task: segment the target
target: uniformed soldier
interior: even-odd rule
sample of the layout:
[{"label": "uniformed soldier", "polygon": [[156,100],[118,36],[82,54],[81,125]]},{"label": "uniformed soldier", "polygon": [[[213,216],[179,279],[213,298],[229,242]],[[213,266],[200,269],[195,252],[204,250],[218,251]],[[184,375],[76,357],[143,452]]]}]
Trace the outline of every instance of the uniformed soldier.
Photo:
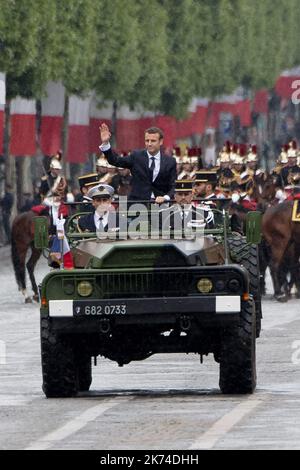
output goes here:
[{"label": "uniformed soldier", "polygon": [[182,170],[180,174],[178,174],[177,179],[180,180],[191,180],[192,166],[190,159],[188,155],[187,155],[183,157]]},{"label": "uniformed soldier", "polygon": [[231,168],[235,178],[239,178],[241,174],[244,170],[245,158],[245,146],[241,144],[240,146],[235,146],[234,149],[236,149],[235,153],[231,153],[232,166]]},{"label": "uniformed soldier", "polygon": [[66,193],[67,186],[67,182],[63,175],[61,175],[62,168],[61,164],[59,160],[54,157],[51,161],[49,171],[46,175],[41,178],[40,194],[42,199],[49,198],[55,196],[59,196],[63,199]]},{"label": "uniformed soldier", "polygon": [[219,176],[225,169],[230,168],[231,162],[231,157],[230,159],[231,151],[231,145],[230,141],[226,141],[222,149],[219,153],[218,160],[217,158],[216,164],[216,168]]},{"label": "uniformed soldier", "polygon": [[117,169],[109,163],[103,154],[97,159],[96,164],[96,172],[98,173],[99,177],[99,182],[101,183],[110,185],[114,176],[117,172]]},{"label": "uniformed soldier", "polygon": [[97,173],[90,173],[92,174],[87,174],[79,177],[78,180],[80,188],[81,194],[81,201],[77,202],[82,202],[86,204],[84,208],[85,211],[91,209],[92,207],[91,202],[92,204],[92,199],[88,195],[88,191],[93,187],[98,185],[99,183],[99,174]]},{"label": "uniformed soldier", "polygon": [[243,208],[247,211],[255,211],[257,207],[257,202],[254,200],[252,196],[254,183],[253,178],[249,175],[243,175],[243,176],[240,181],[239,186],[239,195],[240,197],[239,202]]},{"label": "uniformed soldier", "polygon": [[258,163],[257,146],[255,145],[250,145],[246,160],[246,170],[248,174],[249,175],[253,177],[254,177],[258,168]]},{"label": "uniformed soldier", "polygon": [[298,153],[297,144],[294,140],[289,143],[289,148],[287,152],[287,157],[288,163],[284,166],[279,175],[277,179],[277,186],[285,189],[288,195],[296,184],[297,185],[300,180],[300,168],[297,163]]},{"label": "uniformed soldier", "polygon": [[91,188],[88,192],[88,196],[92,202],[93,212],[84,216],[80,217],[79,222],[79,226],[80,230],[90,232],[106,232],[111,229],[116,229],[116,217],[115,210],[112,205],[112,198],[114,194],[114,189],[109,185],[100,183]]},{"label": "uniformed soldier", "polygon": [[201,170],[196,173],[196,177],[194,181],[193,190],[195,199],[199,198],[203,198],[205,200],[202,203],[211,207],[214,208],[216,207],[215,199],[217,198],[216,190],[217,182],[217,172],[214,170]]},{"label": "uniformed soldier", "polygon": [[220,199],[227,198],[231,193],[231,186],[232,182],[234,179],[234,175],[230,168],[225,168],[218,178],[217,193],[217,197]]},{"label": "uniformed soldier", "polygon": [[[193,181],[189,180],[177,180],[175,184],[175,204],[170,208],[163,211],[165,216],[167,213],[171,213],[170,221],[171,225],[170,226],[171,230],[180,231],[182,234],[181,229],[188,228],[213,228],[214,222],[213,213],[209,207],[205,205],[199,205],[196,207],[193,201]],[[167,220],[163,216],[162,221]]]}]

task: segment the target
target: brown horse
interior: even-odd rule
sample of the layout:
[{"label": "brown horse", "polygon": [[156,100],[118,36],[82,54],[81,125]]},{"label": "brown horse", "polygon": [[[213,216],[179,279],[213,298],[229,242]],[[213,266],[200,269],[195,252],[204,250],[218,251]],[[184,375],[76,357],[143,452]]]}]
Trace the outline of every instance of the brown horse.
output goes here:
[{"label": "brown horse", "polygon": [[262,230],[264,237],[270,248],[271,253],[270,268],[272,278],[274,283],[275,297],[279,300],[286,300],[286,295],[282,290],[283,278],[288,270],[295,279],[296,285],[299,285],[299,267],[300,245],[300,223],[292,221],[293,201],[287,201],[267,209],[263,217],[262,224]]},{"label": "brown horse", "polygon": [[[38,301],[38,288],[35,280],[34,271],[37,262],[43,251],[34,247],[34,219],[37,215],[32,211],[27,211],[15,217],[12,224],[11,239],[11,247],[12,261],[16,279],[19,289],[25,297],[25,302],[28,303],[32,302],[32,298],[28,294],[26,288],[26,276],[25,265],[27,268],[34,294],[33,296],[33,300]],[[31,249],[31,253],[29,259],[26,264],[26,258],[29,248]]]}]

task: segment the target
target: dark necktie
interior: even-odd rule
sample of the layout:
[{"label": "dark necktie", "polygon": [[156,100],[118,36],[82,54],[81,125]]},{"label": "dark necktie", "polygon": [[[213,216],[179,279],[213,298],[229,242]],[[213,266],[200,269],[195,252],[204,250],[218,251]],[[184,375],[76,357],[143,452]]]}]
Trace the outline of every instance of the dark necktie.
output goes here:
[{"label": "dark necktie", "polygon": [[156,158],[152,157],[149,159],[152,161],[150,166],[151,180],[152,182],[153,180],[153,176],[155,168],[155,159]]},{"label": "dark necktie", "polygon": [[104,229],[103,222],[103,216],[99,217],[99,223],[100,221],[99,225],[99,229],[102,230]]}]

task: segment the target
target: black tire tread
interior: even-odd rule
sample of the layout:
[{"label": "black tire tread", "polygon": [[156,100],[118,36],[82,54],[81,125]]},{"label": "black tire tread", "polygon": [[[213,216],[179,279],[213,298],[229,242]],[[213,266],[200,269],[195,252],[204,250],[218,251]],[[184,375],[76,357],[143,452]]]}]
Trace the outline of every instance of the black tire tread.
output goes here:
[{"label": "black tire tread", "polygon": [[41,319],[41,355],[42,363],[43,385],[43,390],[47,398],[53,398],[70,397],[76,395],[78,389],[75,362],[74,354],[72,346],[66,339],[60,337],[51,330],[50,319]]},{"label": "black tire tread", "polygon": [[258,247],[255,245],[250,245],[240,236],[236,235],[228,239],[231,257],[233,261],[245,267],[249,274],[249,287],[250,293],[253,297],[255,302],[256,318],[256,337],[260,337],[262,313],[261,302],[261,294],[259,260]]},{"label": "black tire tread", "polygon": [[220,378],[219,385],[223,394],[250,394],[254,392],[256,385],[256,369],[255,348],[256,344],[255,331],[255,308],[253,300],[247,302],[243,302],[239,324],[233,328],[226,330],[222,339],[222,343],[220,359]]}]

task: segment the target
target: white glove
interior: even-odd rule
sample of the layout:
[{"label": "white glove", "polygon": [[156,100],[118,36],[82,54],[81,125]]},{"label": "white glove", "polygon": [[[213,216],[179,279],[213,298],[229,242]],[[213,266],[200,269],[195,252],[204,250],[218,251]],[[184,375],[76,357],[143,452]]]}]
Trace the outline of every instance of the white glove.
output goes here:
[{"label": "white glove", "polygon": [[233,193],[231,197],[233,203],[237,203],[239,201],[240,197],[241,196],[237,193]]}]

